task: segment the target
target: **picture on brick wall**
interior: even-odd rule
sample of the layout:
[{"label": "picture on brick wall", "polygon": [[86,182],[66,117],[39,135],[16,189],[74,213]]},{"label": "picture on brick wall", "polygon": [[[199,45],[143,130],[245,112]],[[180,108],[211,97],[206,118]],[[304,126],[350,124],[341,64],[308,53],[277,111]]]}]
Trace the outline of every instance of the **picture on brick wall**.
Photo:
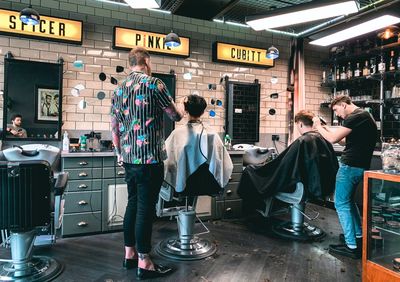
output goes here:
[{"label": "picture on brick wall", "polygon": [[56,89],[37,87],[36,96],[36,109],[35,118],[37,122],[58,122],[59,116],[59,91],[60,90]]}]

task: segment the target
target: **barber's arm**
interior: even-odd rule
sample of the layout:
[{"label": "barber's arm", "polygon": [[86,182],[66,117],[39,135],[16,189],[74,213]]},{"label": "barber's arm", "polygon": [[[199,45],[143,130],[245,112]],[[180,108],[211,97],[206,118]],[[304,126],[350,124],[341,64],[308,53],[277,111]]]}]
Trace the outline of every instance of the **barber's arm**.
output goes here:
[{"label": "barber's arm", "polygon": [[348,128],[342,126],[338,127],[335,131],[330,130],[327,128],[322,126],[319,118],[314,116],[313,121],[313,126],[325,139],[331,143],[338,143],[340,144],[346,136],[350,134],[352,130]]},{"label": "barber's arm", "polygon": [[156,83],[157,83],[157,90],[159,91],[156,91],[158,98],[157,100],[160,106],[170,119],[174,121],[179,121],[183,118],[184,114],[184,112],[181,105],[179,104],[180,105],[175,104],[166,86],[162,81],[158,79]]},{"label": "barber's arm", "polygon": [[119,124],[118,120],[116,116],[116,113],[113,102],[112,104],[111,111],[111,126],[112,136],[112,140],[117,156],[117,162],[119,163],[123,161],[122,158],[121,154],[120,139]]}]

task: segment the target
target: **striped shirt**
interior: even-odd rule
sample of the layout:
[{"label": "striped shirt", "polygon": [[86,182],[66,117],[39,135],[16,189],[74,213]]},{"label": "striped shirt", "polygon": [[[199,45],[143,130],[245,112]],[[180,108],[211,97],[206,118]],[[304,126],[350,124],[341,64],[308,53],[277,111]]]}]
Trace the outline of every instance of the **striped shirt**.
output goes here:
[{"label": "striped shirt", "polygon": [[166,86],[160,79],[149,76],[141,72],[133,71],[115,90],[112,96],[111,118],[113,141],[117,153],[122,155],[123,162],[133,164],[148,164],[159,163],[166,159],[163,131],[163,111],[165,111],[172,120],[180,120],[180,116],[177,112],[172,99]]}]

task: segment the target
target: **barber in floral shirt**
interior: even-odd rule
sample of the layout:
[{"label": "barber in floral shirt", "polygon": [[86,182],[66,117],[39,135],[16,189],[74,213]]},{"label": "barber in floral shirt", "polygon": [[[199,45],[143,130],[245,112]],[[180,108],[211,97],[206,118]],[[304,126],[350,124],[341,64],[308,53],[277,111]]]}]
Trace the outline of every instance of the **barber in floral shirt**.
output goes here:
[{"label": "barber in floral shirt", "polygon": [[151,76],[150,54],[143,48],[138,47],[131,50],[129,54],[129,63],[132,71],[113,93],[112,100],[111,116],[113,143],[117,154],[118,162],[122,162],[126,172],[126,180],[128,187],[128,201],[124,218],[124,230],[125,258],[122,265],[126,268],[137,268],[137,277],[142,279],[161,276],[171,272],[170,268],[153,263],[149,256],[151,249],[151,238],[154,210],[164,176],[163,162],[166,157],[164,145],[163,128],[163,112],[166,112],[171,120],[178,121],[183,117],[183,111],[177,108],[164,83],[159,79]]}]

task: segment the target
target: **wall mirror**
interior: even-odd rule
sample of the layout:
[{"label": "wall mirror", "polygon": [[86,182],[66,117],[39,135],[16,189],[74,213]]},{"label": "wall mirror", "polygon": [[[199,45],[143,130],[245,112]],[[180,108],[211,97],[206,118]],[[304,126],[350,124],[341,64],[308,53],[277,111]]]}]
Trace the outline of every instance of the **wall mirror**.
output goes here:
[{"label": "wall mirror", "polygon": [[[61,140],[62,112],[62,89],[63,67],[63,60],[59,59],[57,63],[49,63],[14,59],[11,54],[7,54],[4,63],[4,106],[2,132],[2,140],[33,140],[37,141],[50,140]],[[20,126],[13,125],[12,120],[15,115],[22,115],[22,122]],[[26,131],[26,136],[23,132]]]}]

